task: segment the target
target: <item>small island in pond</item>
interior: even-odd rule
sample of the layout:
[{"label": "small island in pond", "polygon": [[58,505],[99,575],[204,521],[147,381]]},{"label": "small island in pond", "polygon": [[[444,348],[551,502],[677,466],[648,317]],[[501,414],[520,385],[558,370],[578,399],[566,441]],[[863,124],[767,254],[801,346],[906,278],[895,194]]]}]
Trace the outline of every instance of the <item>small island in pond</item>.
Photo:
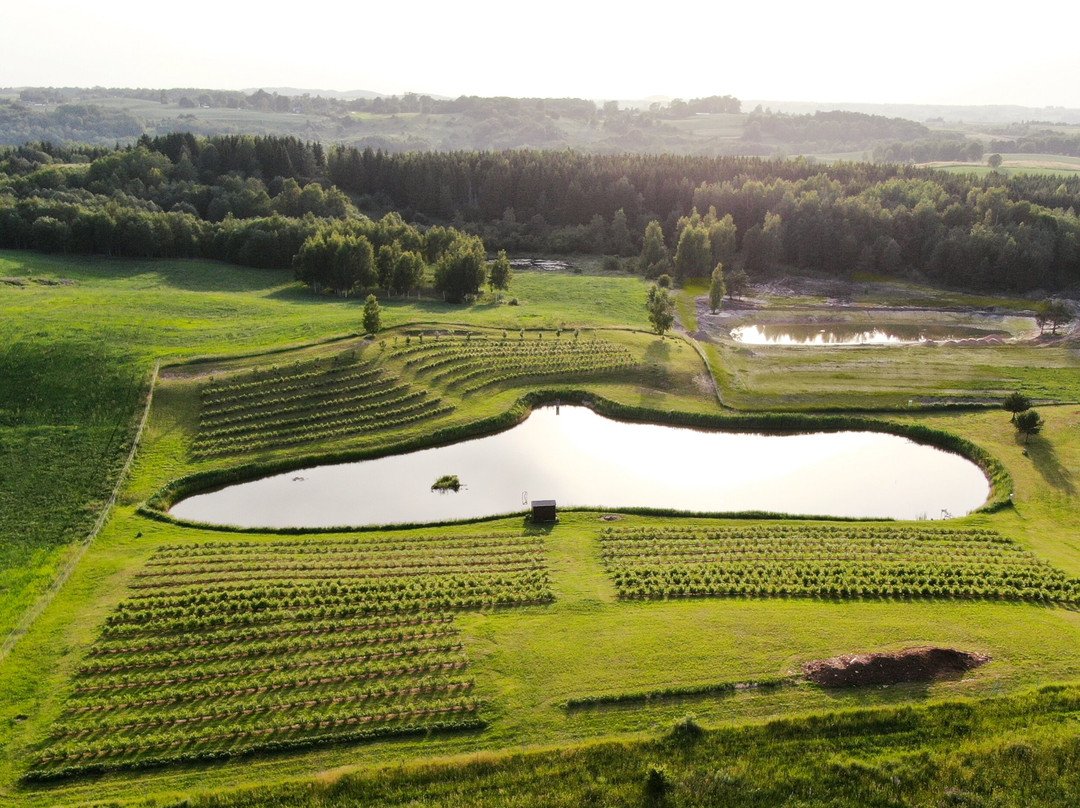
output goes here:
[{"label": "small island in pond", "polygon": [[431,491],[438,491],[442,492],[451,491],[457,492],[461,488],[461,484],[457,475],[442,475],[431,487]]}]

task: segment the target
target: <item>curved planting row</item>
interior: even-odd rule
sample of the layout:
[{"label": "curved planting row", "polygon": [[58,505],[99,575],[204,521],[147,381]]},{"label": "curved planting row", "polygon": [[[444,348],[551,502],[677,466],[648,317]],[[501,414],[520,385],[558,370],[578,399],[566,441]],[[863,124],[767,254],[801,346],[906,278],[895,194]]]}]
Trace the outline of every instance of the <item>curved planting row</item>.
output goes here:
[{"label": "curved planting row", "polygon": [[332,360],[311,362],[289,368],[252,371],[207,384],[201,391],[204,407],[224,406],[233,401],[257,398],[270,392],[280,392],[307,389],[357,380],[369,380],[378,376],[381,370],[368,363],[336,364]]},{"label": "curved planting row", "polygon": [[708,529],[607,529],[601,534],[602,560],[622,598],[661,598],[718,595],[810,595],[832,597],[896,596],[909,597],[970,597],[1063,602],[1080,602],[1080,583],[996,532],[976,529],[864,526],[773,525]]},{"label": "curved planting row", "polygon": [[208,432],[215,431],[261,421],[270,417],[309,415],[325,411],[346,411],[365,406],[377,401],[384,403],[388,400],[404,398],[409,393],[417,393],[408,384],[388,378],[359,390],[334,391],[316,396],[300,393],[295,396],[260,401],[256,404],[239,404],[230,410],[201,411],[202,423],[206,425]]},{"label": "curved planting row", "polygon": [[[70,697],[24,778],[42,780],[124,768],[137,768],[410,733],[482,727],[465,649],[449,609],[545,602],[552,599],[541,544],[534,538],[490,535],[404,539],[365,536],[350,542],[339,536],[325,541],[236,542],[163,548],[143,571],[138,583],[155,587],[130,594],[107,619],[105,631],[76,672]],[[356,578],[357,557],[364,559],[365,578]]]},{"label": "curved planting row", "polygon": [[404,359],[404,366],[431,383],[457,386],[464,392],[473,392],[491,384],[529,376],[562,375],[613,370],[634,365],[637,361],[626,347],[601,339],[581,340],[576,338],[523,340],[478,338],[470,339],[449,338],[393,346],[390,355]]},{"label": "curved planting row", "polygon": [[262,371],[212,383],[203,388],[199,432],[192,446],[193,457],[203,458],[270,449],[321,440],[335,439],[377,429],[391,429],[448,413],[452,407],[371,364],[344,365],[315,361],[281,371]]}]

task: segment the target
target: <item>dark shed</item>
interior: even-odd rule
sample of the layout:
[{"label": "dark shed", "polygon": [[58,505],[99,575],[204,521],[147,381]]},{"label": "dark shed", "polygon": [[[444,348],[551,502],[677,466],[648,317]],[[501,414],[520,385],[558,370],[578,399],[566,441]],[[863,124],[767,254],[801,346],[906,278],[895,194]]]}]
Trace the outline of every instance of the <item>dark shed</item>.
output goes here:
[{"label": "dark shed", "polygon": [[537,522],[557,522],[557,509],[555,500],[535,500],[531,502],[532,512],[532,521]]}]

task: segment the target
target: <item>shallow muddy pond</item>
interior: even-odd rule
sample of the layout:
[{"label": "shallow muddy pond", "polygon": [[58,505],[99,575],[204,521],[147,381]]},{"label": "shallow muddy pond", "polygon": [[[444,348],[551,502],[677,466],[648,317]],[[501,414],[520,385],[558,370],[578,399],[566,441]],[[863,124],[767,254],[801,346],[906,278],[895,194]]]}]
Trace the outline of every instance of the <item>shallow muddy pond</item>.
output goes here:
[{"label": "shallow muddy pond", "polygon": [[960,325],[939,325],[893,324],[867,328],[848,324],[832,324],[824,325],[820,324],[789,324],[747,325],[731,329],[731,337],[739,342],[758,345],[902,345],[933,341],[982,339],[989,338],[1007,339],[1013,336],[1007,331]]},{"label": "shallow muddy pond", "polygon": [[[250,527],[331,527],[462,520],[523,510],[530,499],[555,499],[559,506],[644,507],[710,512],[753,510],[850,517],[937,518],[967,514],[985,502],[990,486],[980,469],[965,458],[895,436],[870,432],[852,432],[781,435],[744,434],[612,421],[579,406],[537,409],[526,421],[503,433],[451,445],[368,461],[302,469],[193,496],[176,504],[170,512],[179,519]],[[457,475],[463,487],[458,491],[431,491],[432,483],[447,474]]]}]

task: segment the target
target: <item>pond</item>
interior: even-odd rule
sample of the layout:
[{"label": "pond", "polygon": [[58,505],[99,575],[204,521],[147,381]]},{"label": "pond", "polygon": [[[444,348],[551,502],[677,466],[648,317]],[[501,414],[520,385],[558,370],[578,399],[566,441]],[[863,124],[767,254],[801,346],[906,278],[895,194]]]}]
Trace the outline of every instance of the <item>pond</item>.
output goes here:
[{"label": "pond", "polygon": [[[871,432],[851,432],[780,435],[745,434],[613,421],[580,406],[538,408],[526,421],[503,433],[451,445],[355,463],[320,466],[284,473],[190,497],[174,505],[170,513],[181,519],[246,527],[334,527],[463,520],[524,510],[529,500],[555,499],[560,507],[584,506],[668,508],[698,512],[763,511],[852,517],[933,518],[963,515],[985,503],[990,484],[976,465],[959,456],[895,436]],[[431,486],[443,475],[457,475],[462,486],[458,491],[431,491]]]},{"label": "pond", "polygon": [[900,345],[933,341],[956,340],[1004,340],[1013,336],[1009,331],[960,325],[935,325],[897,324],[883,325],[870,328],[838,323],[824,325],[820,324],[791,324],[749,325],[737,327],[731,330],[731,337],[738,342],[759,345]]}]

